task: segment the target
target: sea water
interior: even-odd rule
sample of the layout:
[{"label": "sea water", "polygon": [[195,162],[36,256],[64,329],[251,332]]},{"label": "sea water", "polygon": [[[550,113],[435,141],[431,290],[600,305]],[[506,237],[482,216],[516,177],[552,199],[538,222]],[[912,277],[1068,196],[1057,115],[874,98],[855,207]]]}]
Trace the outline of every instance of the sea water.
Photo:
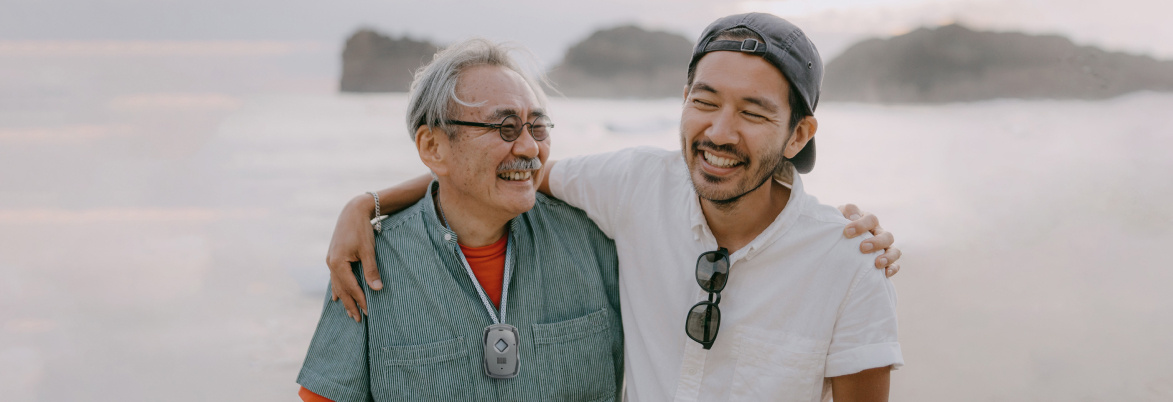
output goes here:
[{"label": "sea water", "polygon": [[[0,385],[6,401],[203,400],[292,401],[297,388],[294,382],[324,301],[328,277],[324,257],[337,212],[349,198],[425,173],[406,132],[404,94],[352,95],[320,90],[233,90],[237,86],[200,81],[211,89],[146,86],[124,91],[49,85],[62,78],[48,70],[32,86],[10,78],[0,114]],[[907,366],[891,375],[893,401],[1173,400],[1173,276],[1167,251],[1173,240],[1173,94],[1137,93],[1103,101],[1010,100],[934,105],[874,105],[825,102],[818,108],[818,164],[803,180],[808,190],[826,204],[855,203],[878,216],[904,253],[901,273],[893,279],[899,293],[900,338]],[[641,100],[555,99],[550,102],[553,159],[644,145],[678,150],[679,99]]]}]

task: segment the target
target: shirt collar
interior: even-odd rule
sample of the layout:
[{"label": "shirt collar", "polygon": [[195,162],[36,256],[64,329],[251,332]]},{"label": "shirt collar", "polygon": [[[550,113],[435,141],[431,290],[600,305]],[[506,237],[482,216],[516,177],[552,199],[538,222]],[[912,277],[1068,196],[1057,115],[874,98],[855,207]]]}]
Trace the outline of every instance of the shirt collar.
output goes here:
[{"label": "shirt collar", "polygon": [[421,207],[422,218],[429,237],[438,248],[451,249],[457,247],[457,237],[456,233],[447,228],[440,219],[435,204],[435,196],[439,187],[438,181],[433,180],[429,186],[429,191],[426,192]]},{"label": "shirt collar", "polygon": [[[771,224],[750,243],[730,256],[731,263],[742,259],[751,260],[763,249],[788,232],[801,214],[806,197],[800,175],[794,173],[792,185],[775,179],[780,184],[791,189],[787,204]],[[716,248],[716,241],[712,234],[700,205],[699,198],[691,182],[691,175],[685,178],[691,190],[691,200],[689,208],[691,227],[695,240],[711,243],[711,248]]]},{"label": "shirt collar", "polygon": [[[438,181],[434,180],[429,184],[429,190],[425,194],[421,211],[424,215],[423,218],[428,235],[431,239],[434,245],[438,247],[442,246],[448,249],[454,249],[459,246],[457,234],[448,228],[440,219],[435,206],[435,196],[439,189],[439,185]],[[522,214],[510,220],[509,225],[509,235],[512,241],[515,234],[520,232],[519,229],[525,214]]]}]

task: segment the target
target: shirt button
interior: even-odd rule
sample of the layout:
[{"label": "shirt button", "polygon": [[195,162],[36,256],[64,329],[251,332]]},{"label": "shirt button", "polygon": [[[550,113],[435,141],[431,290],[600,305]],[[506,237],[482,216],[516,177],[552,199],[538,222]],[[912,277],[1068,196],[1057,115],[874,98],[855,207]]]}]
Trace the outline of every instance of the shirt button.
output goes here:
[{"label": "shirt button", "polygon": [[694,368],[688,370],[690,375],[695,375],[697,374],[697,370]]},{"label": "shirt button", "polygon": [[447,241],[451,241],[451,237],[452,238],[451,234],[446,233],[444,236],[444,240]]}]

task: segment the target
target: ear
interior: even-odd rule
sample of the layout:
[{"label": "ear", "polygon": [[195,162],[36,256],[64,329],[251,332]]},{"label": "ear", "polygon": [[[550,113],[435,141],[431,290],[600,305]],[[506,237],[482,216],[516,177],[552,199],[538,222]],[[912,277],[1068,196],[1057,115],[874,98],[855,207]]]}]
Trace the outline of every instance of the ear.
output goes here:
[{"label": "ear", "polygon": [[792,158],[796,156],[814,136],[817,131],[818,125],[817,119],[813,116],[806,116],[799,122],[786,145],[783,154],[788,158]]},{"label": "ear", "polygon": [[430,127],[426,125],[419,127],[416,132],[415,141],[418,153],[421,160],[436,176],[445,176],[448,172],[448,159],[450,146],[450,142],[446,132],[438,127]]}]

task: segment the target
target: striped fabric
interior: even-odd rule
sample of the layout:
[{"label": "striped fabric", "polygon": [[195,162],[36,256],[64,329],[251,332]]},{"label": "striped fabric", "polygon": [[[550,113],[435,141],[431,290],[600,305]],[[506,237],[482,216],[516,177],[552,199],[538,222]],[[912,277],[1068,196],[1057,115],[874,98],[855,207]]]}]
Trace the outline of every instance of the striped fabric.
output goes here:
[{"label": "striped fabric", "polygon": [[[334,401],[609,401],[619,399],[623,373],[623,347],[617,281],[617,259],[614,244],[581,211],[539,193],[534,208],[510,221],[510,242],[514,244],[513,276],[509,285],[507,322],[520,330],[520,375],[511,379],[492,379],[483,374],[483,329],[492,322],[456,253],[458,238],[438,221],[431,192],[421,202],[384,220],[382,233],[376,237],[376,258],[385,289],[375,292],[365,289],[369,314],[360,324],[348,318],[341,304],[327,299],[297,383]],[[352,268],[365,288],[360,265],[356,263]]]}]

